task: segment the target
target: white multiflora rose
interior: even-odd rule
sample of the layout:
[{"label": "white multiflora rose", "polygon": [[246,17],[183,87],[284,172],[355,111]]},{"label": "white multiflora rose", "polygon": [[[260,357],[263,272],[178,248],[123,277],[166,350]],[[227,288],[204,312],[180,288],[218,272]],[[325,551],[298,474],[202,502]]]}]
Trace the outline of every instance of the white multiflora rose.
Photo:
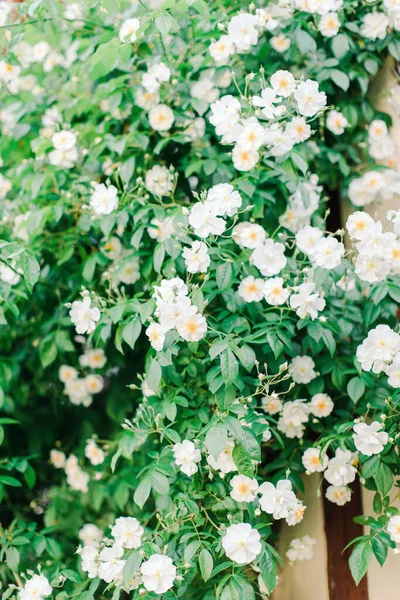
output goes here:
[{"label": "white multiflora rose", "polygon": [[295,539],[291,541],[289,550],[286,552],[286,556],[289,560],[291,562],[308,560],[312,559],[314,552],[313,546],[317,543],[316,539],[306,535],[302,538]]},{"label": "white multiflora rose", "polygon": [[201,460],[201,454],[200,450],[196,448],[193,442],[189,440],[185,440],[181,443],[176,443],[173,447],[174,458],[175,462],[183,473],[189,476],[194,475],[198,470],[198,464]]},{"label": "white multiflora rose", "polygon": [[268,279],[264,283],[263,291],[265,300],[269,304],[273,306],[278,306],[284,304],[288,298],[290,294],[290,290],[284,287],[284,282],[283,278],[277,277],[273,277]]},{"label": "white multiflora rose", "polygon": [[316,293],[314,293],[315,287],[315,283],[303,283],[296,289],[296,293],[292,293],[290,300],[290,306],[296,310],[296,314],[301,318],[304,318],[310,316],[312,320],[318,317],[318,313],[324,309],[326,304],[324,299]]},{"label": "white multiflora rose", "polygon": [[247,13],[240,13],[240,14],[233,16],[228,25],[228,36],[239,52],[247,51],[251,49],[251,46],[257,45],[258,39],[257,16]]},{"label": "white multiflora rose", "polygon": [[230,493],[231,497],[238,502],[251,502],[255,499],[258,488],[258,484],[256,480],[248,477],[244,475],[236,475],[231,479],[230,484],[232,489]]},{"label": "white multiflora rose", "polygon": [[242,205],[242,199],[239,193],[235,190],[231,184],[227,183],[222,183],[214,186],[208,191],[207,196],[206,204],[211,207],[217,216],[233,216]]},{"label": "white multiflora rose", "polygon": [[207,457],[207,461],[210,466],[216,471],[220,471],[222,475],[232,472],[236,472],[237,468],[233,460],[232,456],[233,450],[235,446],[234,441],[228,439],[226,446],[219,455],[216,460],[211,454]]},{"label": "white multiflora rose", "polygon": [[119,37],[122,42],[130,42],[132,43],[136,41],[137,37],[137,32],[140,27],[140,20],[136,18],[132,18],[124,21],[121,26],[119,33]]},{"label": "white multiflora rose", "polygon": [[112,528],[111,532],[116,544],[128,549],[140,548],[141,544],[141,540],[144,530],[137,519],[132,517],[120,517],[116,519],[115,524]]},{"label": "white multiflora rose", "polygon": [[226,225],[225,220],[217,216],[217,210],[214,204],[204,203],[198,202],[192,206],[189,216],[189,223],[191,227],[193,227],[195,235],[202,238],[206,238],[210,235],[220,235],[224,232]]},{"label": "white multiflora rose", "polygon": [[118,189],[113,185],[106,186],[105,184],[99,184],[95,182],[92,182],[93,191],[90,200],[90,205],[93,209],[96,215],[107,215],[109,214],[118,208]]},{"label": "white multiflora rose", "polygon": [[91,300],[89,296],[85,296],[82,301],[78,300],[73,302],[69,315],[73,323],[78,334],[92,333],[96,329],[96,324],[100,319],[100,310],[96,307],[91,307]]},{"label": "white multiflora rose", "polygon": [[145,180],[145,185],[147,190],[153,194],[161,196],[169,194],[173,189],[174,177],[170,170],[165,167],[166,166],[155,165],[146,173]]},{"label": "white multiflora rose", "polygon": [[165,131],[170,130],[174,122],[175,118],[173,111],[170,107],[164,104],[159,104],[150,109],[148,116],[149,123],[152,128],[157,131]]},{"label": "white multiflora rose", "polygon": [[209,266],[211,261],[206,244],[203,242],[195,241],[190,248],[188,247],[183,249],[182,255],[185,260],[186,269],[190,273],[205,273]]},{"label": "white multiflora rose", "polygon": [[290,363],[289,368],[289,373],[294,381],[298,383],[308,384],[317,376],[315,370],[315,362],[311,357],[303,355],[305,356],[298,356],[294,357]]},{"label": "white multiflora rose", "polygon": [[77,552],[80,556],[81,560],[81,567],[84,572],[87,572],[89,578],[92,579],[98,576],[98,572],[99,562],[98,563],[99,553],[98,544],[92,544],[86,545],[85,543],[84,548],[80,547]]},{"label": "white multiflora rose", "polygon": [[76,146],[77,138],[75,132],[65,130],[61,130],[52,136],[52,141],[53,145],[56,150],[67,151],[72,150]]},{"label": "white multiflora rose", "polygon": [[309,448],[302,454],[302,462],[305,469],[307,473],[321,472],[324,471],[328,464],[328,458],[326,454],[321,454],[321,448]]},{"label": "white multiflora rose", "polygon": [[363,22],[360,31],[361,36],[371,40],[382,39],[386,38],[387,28],[389,24],[389,18],[382,12],[376,12],[367,13],[363,18]]},{"label": "white multiflora rose", "polygon": [[173,587],[176,576],[176,569],[171,558],[170,557],[157,554],[153,554],[148,560],[143,562],[140,568],[144,587],[149,591],[158,594],[163,594]]},{"label": "white multiflora rose", "polygon": [[395,515],[390,518],[387,526],[387,530],[390,536],[391,540],[398,544],[400,543],[400,515]]},{"label": "white multiflora rose", "polygon": [[279,274],[281,270],[287,265],[287,259],[284,254],[285,246],[279,242],[275,242],[269,238],[264,241],[264,243],[256,247],[251,256],[251,261],[260,271],[263,275],[268,277]]},{"label": "white multiflora rose", "polygon": [[242,565],[250,563],[258,556],[262,549],[260,534],[247,523],[241,523],[229,526],[222,540],[222,546],[228,558],[237,563]]},{"label": "white multiflora rose", "polygon": [[85,449],[85,455],[93,465],[98,465],[104,463],[105,456],[103,451],[96,443],[93,439],[92,439],[87,442]]},{"label": "white multiflora rose", "polygon": [[382,423],[375,421],[369,425],[365,423],[357,423],[353,426],[354,436],[354,442],[355,446],[360,453],[369,456],[381,453],[389,440],[389,436],[385,431],[381,431],[383,427]]},{"label": "white multiflora rose", "polygon": [[122,546],[115,544],[111,547],[106,547],[101,550],[98,559],[98,577],[108,583],[113,583],[118,586],[122,583],[123,571],[126,561],[122,559],[124,554],[124,550]]},{"label": "white multiflora rose", "polygon": [[342,485],[337,486],[331,485],[327,487],[325,495],[328,500],[333,503],[337,504],[338,506],[342,506],[351,501],[351,490],[346,486],[340,486]]},{"label": "white multiflora rose", "polygon": [[341,112],[335,110],[331,110],[328,114],[326,122],[327,127],[330,131],[336,135],[340,135],[343,134],[346,128],[349,124],[347,119],[345,117]]},{"label": "white multiflora rose", "polygon": [[309,79],[301,82],[299,84],[293,93],[294,97],[297,102],[298,109],[300,114],[307,117],[312,117],[318,113],[327,103],[327,98],[325,92],[320,92],[318,82]]},{"label": "white multiflora rose", "polygon": [[23,588],[18,595],[20,600],[40,600],[52,594],[52,588],[47,578],[43,575],[33,575],[31,579],[27,580]]},{"label": "white multiflora rose", "polygon": [[353,464],[354,460],[353,454],[348,450],[343,450],[338,448],[333,458],[329,460],[328,466],[324,474],[325,479],[333,486],[344,486],[354,481],[356,474],[356,469]]},{"label": "white multiflora rose", "polygon": [[265,482],[260,486],[258,491],[261,495],[260,500],[260,507],[265,512],[272,515],[274,519],[280,519],[288,517],[290,513],[297,504],[298,501],[295,494],[292,489],[292,483],[287,479],[278,481],[276,488],[271,482]]},{"label": "white multiflora rose", "polygon": [[83,542],[84,546],[98,546],[101,541],[103,536],[103,532],[94,524],[90,523],[86,523],[79,531],[78,535],[79,539]]},{"label": "white multiflora rose", "polygon": [[319,417],[326,417],[330,415],[334,407],[334,404],[330,396],[325,393],[316,393],[312,398],[310,404],[310,410],[314,416]]},{"label": "white multiflora rose", "polygon": [[246,302],[257,302],[263,299],[264,295],[264,280],[260,278],[255,278],[252,276],[248,276],[242,280],[239,286],[238,291],[239,296]]}]

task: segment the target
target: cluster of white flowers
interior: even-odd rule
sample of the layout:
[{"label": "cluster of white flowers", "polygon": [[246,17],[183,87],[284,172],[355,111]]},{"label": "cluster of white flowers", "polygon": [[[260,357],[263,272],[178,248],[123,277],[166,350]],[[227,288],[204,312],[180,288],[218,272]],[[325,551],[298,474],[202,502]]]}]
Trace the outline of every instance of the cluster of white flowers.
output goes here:
[{"label": "cluster of white flowers", "polygon": [[388,220],[394,223],[394,232],[384,232],[382,222],[376,221],[369,215],[362,211],[358,211],[349,216],[346,225],[349,234],[358,253],[355,262],[355,272],[362,281],[373,283],[385,280],[390,274],[392,270],[397,270],[400,265],[400,231],[398,225],[400,211],[389,211],[387,216]]},{"label": "cluster of white flowers", "polygon": [[76,331],[78,334],[93,333],[96,327],[96,323],[100,320],[100,311],[98,307],[91,307],[91,299],[89,293],[85,290],[82,294],[84,300],[77,300],[72,303],[69,315],[72,322],[75,326]]},{"label": "cluster of white flowers", "polygon": [[314,552],[314,547],[318,541],[316,539],[306,535],[301,538],[293,539],[290,543],[289,550],[286,552],[286,556],[292,564],[297,561],[311,560],[313,556]]},{"label": "cluster of white flowers", "polygon": [[363,176],[353,179],[349,185],[348,194],[349,198],[356,207],[368,205],[375,201],[380,200],[390,201],[399,197],[400,193],[399,182],[400,184],[400,174],[392,169],[385,169],[381,170],[374,170],[366,172]]},{"label": "cluster of white flowers", "polygon": [[[299,399],[287,402],[282,406],[281,415],[278,421],[278,429],[289,438],[303,438],[304,430],[305,425],[308,421],[310,414],[317,418],[323,418],[329,416],[334,408],[334,404],[331,398],[326,393],[319,393],[314,395],[309,403],[304,399]],[[304,357],[296,357],[299,358],[306,358]]]},{"label": "cluster of white flowers", "polygon": [[74,490],[84,493],[88,493],[88,485],[90,478],[89,474],[81,469],[77,457],[72,454],[66,459],[64,454],[64,464],[62,464],[62,453],[58,451],[56,457],[54,449],[51,455],[51,459],[53,456],[53,463],[56,468],[64,468],[67,478],[68,485]]},{"label": "cluster of white flowers", "polygon": [[46,597],[52,595],[52,588],[47,578],[43,575],[34,575],[28,580],[27,580],[23,588],[19,592],[18,596],[19,600],[42,600]]},{"label": "cluster of white flowers", "polygon": [[220,235],[225,231],[226,223],[222,216],[231,217],[236,214],[242,203],[242,199],[239,193],[235,190],[231,184],[226,183],[222,183],[214,186],[208,191],[203,202],[197,202],[191,207],[188,220],[191,227],[193,227],[195,235],[204,239],[212,235]]},{"label": "cluster of white flowers", "polygon": [[126,550],[139,549],[142,545],[142,537],[144,533],[144,529],[136,518],[130,517],[118,517],[111,529],[112,542],[106,537],[101,544],[101,532],[88,532],[89,535],[81,536],[84,541],[84,546],[78,549],[82,562],[82,570],[88,573],[89,578],[98,577],[107,583],[111,583],[117,586],[121,585],[128,592],[136,589],[142,584],[147,591],[163,594],[171,588],[176,578],[176,568],[173,564],[172,559],[164,555],[154,554],[147,560],[142,563],[139,570],[133,575],[128,585],[123,585],[123,571],[127,560],[124,556]]},{"label": "cluster of white flowers", "polygon": [[250,524],[246,523],[240,523],[229,526],[226,530],[226,532],[222,540],[222,546],[228,558],[240,565],[248,564],[254,560],[260,553],[262,549],[261,537],[258,531],[252,528]]},{"label": "cluster of white flowers", "polygon": [[[293,146],[308,139],[311,134],[311,129],[306,121],[306,117],[314,117],[326,104],[326,96],[324,92],[320,92],[317,81],[296,81],[290,72],[283,70],[279,70],[270,77],[270,86],[261,90],[261,95],[252,97],[252,103],[256,110],[255,115],[247,116],[242,116],[241,112],[242,108],[240,101],[231,95],[224,96],[211,105],[210,123],[215,126],[217,135],[222,136],[222,142],[228,144],[235,144],[232,154],[234,166],[240,171],[251,171],[260,160],[259,148],[266,147],[269,151],[271,156],[281,156],[292,150]],[[292,114],[293,118],[287,120],[285,128],[276,122],[266,127],[262,122],[274,120],[287,114]]]},{"label": "cluster of white flowers", "polygon": [[383,0],[383,5],[384,13],[376,10],[365,15],[360,30],[361,36],[374,41],[378,39],[384,40],[390,27],[400,32],[400,3],[396,0]]},{"label": "cluster of white flowers", "polygon": [[66,130],[62,130],[53,134],[51,140],[55,149],[49,153],[48,157],[50,164],[65,169],[70,169],[74,167],[78,159],[77,141],[77,137],[74,132]]},{"label": "cluster of white flowers", "polygon": [[[59,370],[59,380],[64,383],[65,387],[64,393],[68,396],[72,404],[87,407],[91,405],[93,400],[92,395],[99,393],[103,390],[104,384],[103,379],[100,375],[92,373],[88,374],[84,377],[80,378],[78,372],[74,367],[66,365],[62,365]],[[102,349],[88,349],[80,358],[80,363],[82,367],[89,367],[92,369],[102,368],[106,362],[106,358]]]},{"label": "cluster of white flowers", "polygon": [[207,323],[205,317],[199,313],[197,307],[193,304],[188,296],[188,288],[181,278],[177,277],[169,280],[163,279],[159,286],[155,286],[153,296],[156,300],[156,309],[155,314],[159,322],[152,322],[146,330],[147,335],[153,348],[158,351],[162,350],[164,345],[166,334],[175,329],[184,340],[191,342],[196,342],[203,338],[207,330]]},{"label": "cluster of white flowers", "polygon": [[323,236],[321,229],[310,226],[305,226],[296,233],[296,245],[302,252],[306,254],[313,265],[330,270],[335,268],[340,265],[345,252],[343,243],[338,241],[334,236]]},{"label": "cluster of white flowers", "polygon": [[395,149],[394,144],[386,124],[383,120],[375,120],[371,122],[368,131],[368,147],[370,156],[376,160],[388,160],[393,156]]},{"label": "cluster of white flowers", "polygon": [[388,384],[395,388],[400,388],[400,334],[394,331],[387,325],[379,325],[369,332],[367,338],[358,346],[356,354],[357,359],[364,371],[372,371],[377,374],[384,372],[388,377]]}]

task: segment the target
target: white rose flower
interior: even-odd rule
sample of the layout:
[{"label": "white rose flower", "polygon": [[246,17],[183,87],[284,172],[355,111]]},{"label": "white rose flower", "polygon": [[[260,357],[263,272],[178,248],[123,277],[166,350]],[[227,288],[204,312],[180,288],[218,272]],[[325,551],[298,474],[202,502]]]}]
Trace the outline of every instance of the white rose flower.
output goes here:
[{"label": "white rose flower", "polygon": [[331,485],[327,487],[325,495],[328,500],[333,503],[337,504],[338,506],[342,506],[347,503],[351,501],[351,490],[346,486],[342,486],[340,485],[338,486]]},{"label": "white rose flower", "polygon": [[292,95],[292,94],[296,88],[296,84],[293,75],[289,72],[285,70],[280,70],[271,75],[270,82],[272,87],[278,96],[282,97],[287,98]]},{"label": "white rose flower", "polygon": [[278,306],[284,304],[287,300],[291,292],[286,288],[284,288],[284,280],[278,277],[274,277],[268,279],[264,284],[263,292],[266,302],[270,305],[274,306]]},{"label": "white rose flower", "polygon": [[119,34],[119,38],[121,42],[127,42],[134,43],[137,39],[137,32],[140,27],[140,20],[136,18],[132,18],[124,21],[120,28]]},{"label": "white rose flower", "polygon": [[58,469],[60,468],[64,468],[66,460],[66,457],[64,453],[53,448],[50,452],[50,460],[53,466]]},{"label": "white rose flower", "polygon": [[232,488],[230,495],[232,498],[238,502],[251,502],[255,499],[257,492],[258,488],[258,484],[256,480],[243,475],[236,475],[231,479],[230,484]]},{"label": "white rose flower", "polygon": [[141,545],[141,540],[144,530],[137,519],[132,517],[120,517],[116,519],[115,524],[112,528],[111,532],[116,544],[124,548],[129,549],[139,548]]},{"label": "white rose flower", "polygon": [[89,296],[85,296],[82,301],[73,301],[69,315],[73,324],[75,325],[76,332],[79,334],[91,333],[95,330],[97,321],[100,321],[100,310],[96,307],[91,308],[91,300]]},{"label": "white rose flower", "polygon": [[244,279],[241,282],[238,289],[239,296],[247,302],[257,302],[263,299],[264,295],[264,280],[259,278],[254,278],[253,276],[249,276]]},{"label": "white rose flower", "polygon": [[194,342],[198,341],[204,337],[206,333],[207,329],[207,324],[206,320],[204,316],[199,314],[193,314],[191,315],[183,315],[177,319],[176,327],[179,334],[185,341]]},{"label": "white rose flower", "polygon": [[248,13],[240,13],[240,14],[233,16],[228,25],[228,36],[238,51],[243,52],[250,50],[252,45],[256,45],[258,41],[257,18],[256,16]]},{"label": "white rose flower", "polygon": [[395,515],[390,518],[387,526],[387,530],[390,536],[391,540],[398,544],[400,543],[400,515]]},{"label": "white rose flower", "polygon": [[299,286],[297,293],[293,293],[290,298],[290,304],[291,308],[295,309],[297,314],[300,318],[304,318],[309,315],[313,321],[318,316],[318,312],[322,311],[326,304],[324,299],[320,297],[317,293],[313,293],[315,288],[315,283],[304,283]]},{"label": "white rose flower", "polygon": [[381,422],[375,421],[368,425],[365,423],[358,423],[353,426],[354,433],[354,443],[358,451],[366,456],[370,456],[381,453],[388,442],[389,438],[388,434],[384,431],[380,431],[384,428]]},{"label": "white rose flower", "polygon": [[338,32],[340,27],[340,22],[337,13],[333,12],[328,13],[323,15],[319,23],[318,28],[322,35],[326,37],[331,37],[335,36]]},{"label": "white rose flower", "polygon": [[186,269],[190,273],[205,273],[210,265],[211,260],[208,254],[208,250],[205,242],[195,241],[190,248],[188,247],[184,248],[182,255],[185,260]]},{"label": "white rose flower", "polygon": [[329,460],[327,469],[324,474],[325,479],[333,486],[344,486],[354,481],[356,474],[356,469],[353,465],[353,454],[348,450],[342,450],[338,448],[335,453],[335,457]]},{"label": "white rose flower", "polygon": [[145,183],[146,189],[150,192],[155,195],[161,196],[168,195],[173,189],[174,177],[170,170],[163,166],[155,165],[146,173],[145,179]]},{"label": "white rose flower", "polygon": [[235,52],[233,43],[231,39],[228,35],[223,35],[216,41],[210,44],[209,50],[210,56],[214,59],[216,63],[223,64],[227,62],[230,56]]},{"label": "white rose flower", "polygon": [[215,470],[220,471],[222,475],[232,472],[236,472],[237,468],[234,462],[232,457],[232,453],[234,448],[234,444],[233,440],[228,440],[227,444],[223,451],[220,454],[216,460],[210,454],[207,458],[207,463]]},{"label": "white rose flower", "polygon": [[200,450],[195,447],[194,443],[189,440],[185,440],[181,443],[176,443],[173,447],[174,459],[176,464],[180,467],[180,471],[189,476],[189,477],[195,474],[199,470],[197,465],[201,460],[201,455]]},{"label": "white rose flower", "polygon": [[174,581],[176,577],[176,567],[174,566],[171,557],[155,554],[150,557],[147,561],[143,562],[140,568],[144,587],[149,591],[158,594],[163,594],[173,587]]},{"label": "white rose flower", "polygon": [[240,523],[228,527],[222,541],[222,546],[228,558],[240,565],[248,564],[256,558],[262,550],[262,546],[260,541],[261,537],[257,530],[253,529],[250,524],[244,523]]},{"label": "white rose flower", "polygon": [[321,455],[321,448],[309,448],[302,454],[302,462],[305,469],[307,473],[321,472],[324,471],[328,464],[328,458],[325,454]]},{"label": "white rose flower", "polygon": [[309,79],[308,80],[300,82],[293,94],[298,106],[300,114],[307,117],[311,117],[315,115],[326,105],[327,100],[325,92],[319,92],[319,86],[317,82]]},{"label": "white rose flower", "polygon": [[211,204],[198,202],[192,206],[189,216],[189,223],[191,227],[193,227],[195,235],[202,238],[206,238],[210,235],[221,235],[225,229],[226,225],[225,220],[217,216],[215,207]]},{"label": "white rose flower", "polygon": [[259,493],[261,494],[260,503],[261,509],[265,512],[272,515],[274,519],[280,519],[288,517],[291,510],[296,506],[298,501],[292,489],[292,483],[288,480],[280,480],[275,487],[272,483],[268,482],[263,483],[259,488]]},{"label": "white rose flower", "polygon": [[93,465],[98,465],[104,463],[105,456],[103,450],[99,448],[93,439],[92,439],[87,442],[85,449],[85,455]]},{"label": "white rose flower", "polygon": [[156,323],[151,323],[145,332],[150,342],[152,347],[157,351],[162,351],[165,339],[165,333],[163,329],[160,324]]},{"label": "white rose flower", "polygon": [[52,594],[52,588],[47,578],[43,575],[33,575],[31,579],[27,580],[23,588],[19,593],[18,596],[20,600],[34,600],[41,599],[48,596]]},{"label": "white rose flower", "polygon": [[291,541],[289,550],[286,552],[286,556],[289,560],[291,562],[310,560],[312,559],[314,553],[313,546],[317,543],[316,539],[310,537],[307,535],[302,538],[295,539]]},{"label": "white rose flower", "polygon": [[329,130],[336,135],[340,135],[343,134],[346,128],[349,124],[348,121],[342,113],[335,110],[331,110],[328,114],[326,122],[326,125]]},{"label": "white rose flower", "polygon": [[92,182],[93,191],[90,200],[90,205],[93,209],[96,215],[107,215],[109,214],[118,208],[118,189],[113,185],[107,186],[104,184],[100,184]]},{"label": "white rose flower", "polygon": [[51,139],[54,147],[56,150],[65,151],[69,151],[73,149],[76,145],[77,139],[76,134],[71,131],[63,130],[54,134]]},{"label": "white rose flower", "polygon": [[285,246],[279,242],[275,242],[269,238],[264,241],[264,243],[256,247],[251,256],[251,261],[260,271],[264,276],[268,277],[279,274],[279,272],[287,265],[287,259],[284,254]]},{"label": "white rose flower", "polygon": [[332,411],[334,407],[334,404],[331,398],[327,394],[323,393],[318,393],[313,396],[311,400],[310,407],[312,414],[317,417],[325,417],[329,415]]},{"label": "white rose flower", "polygon": [[207,193],[206,205],[210,206],[215,214],[218,216],[233,216],[242,205],[242,199],[239,192],[235,191],[232,185],[227,183],[214,185]]},{"label": "white rose flower", "polygon": [[382,12],[373,12],[371,13],[367,13],[363,18],[363,22],[360,31],[361,36],[371,40],[382,39],[382,40],[386,37],[387,29],[389,25],[389,20],[387,16]]},{"label": "white rose flower", "polygon": [[78,535],[79,539],[83,542],[84,546],[98,546],[101,541],[103,536],[103,532],[95,525],[91,523],[87,523],[80,529]]},{"label": "white rose flower", "polygon": [[111,547],[106,547],[101,550],[98,558],[99,562],[98,567],[98,577],[108,583],[113,583],[116,585],[122,584],[123,570],[127,560],[121,560],[124,553],[124,549],[116,544]]},{"label": "white rose flower", "polygon": [[292,378],[295,383],[299,383],[308,384],[317,376],[315,370],[314,371],[315,364],[312,358],[308,356],[296,356],[291,360],[289,367],[289,372]]},{"label": "white rose flower", "polygon": [[157,131],[167,131],[171,128],[173,124],[175,119],[174,114],[171,108],[164,104],[159,104],[150,109],[148,116],[149,123],[152,128]]}]

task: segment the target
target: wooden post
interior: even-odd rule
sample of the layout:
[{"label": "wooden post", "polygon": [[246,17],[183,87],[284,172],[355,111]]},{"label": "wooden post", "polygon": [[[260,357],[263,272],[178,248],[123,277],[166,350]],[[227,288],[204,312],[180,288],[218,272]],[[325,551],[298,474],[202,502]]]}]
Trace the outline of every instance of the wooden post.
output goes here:
[{"label": "wooden post", "polygon": [[351,486],[353,492],[351,501],[343,506],[339,506],[325,499],[324,504],[325,530],[327,543],[329,600],[369,600],[367,577],[363,578],[357,587],[354,581],[348,565],[348,558],[352,548],[342,552],[346,545],[353,539],[363,534],[363,527],[353,522],[354,517],[362,514],[362,505],[360,485],[358,481]]}]

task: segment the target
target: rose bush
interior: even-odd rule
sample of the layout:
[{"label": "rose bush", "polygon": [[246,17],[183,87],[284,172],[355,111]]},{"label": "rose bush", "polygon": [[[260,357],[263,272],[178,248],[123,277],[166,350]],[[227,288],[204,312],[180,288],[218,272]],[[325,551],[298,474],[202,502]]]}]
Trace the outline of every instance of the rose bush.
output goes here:
[{"label": "rose bush", "polygon": [[[376,111],[366,92],[387,54],[400,61],[400,4],[392,0],[358,4],[345,0],[289,0],[246,6],[239,2],[155,0],[63,3],[41,0],[0,4],[2,38],[1,83],[1,314],[1,422],[4,457],[0,464],[0,486],[5,515],[0,537],[4,599],[113,597],[125,591],[136,597],[220,599],[266,597],[275,588],[281,559],[274,546],[280,519],[295,527],[307,509],[298,497],[308,480],[301,475],[319,471],[327,499],[340,505],[351,501],[351,483],[357,478],[374,493],[374,515],[358,517],[370,530],[355,541],[349,564],[358,583],[374,556],[381,565],[400,540],[399,510],[393,505],[399,468],[400,336],[397,323],[400,253],[400,212],[391,211],[385,224],[360,209],[375,200],[399,198],[399,176],[393,168],[396,149],[389,135],[390,116]],[[327,221],[341,191],[357,207],[346,223],[350,244],[345,250],[343,229],[329,233]],[[315,539],[294,536],[287,554],[290,561],[311,559]],[[400,106],[398,87],[392,95],[393,106]]]}]

